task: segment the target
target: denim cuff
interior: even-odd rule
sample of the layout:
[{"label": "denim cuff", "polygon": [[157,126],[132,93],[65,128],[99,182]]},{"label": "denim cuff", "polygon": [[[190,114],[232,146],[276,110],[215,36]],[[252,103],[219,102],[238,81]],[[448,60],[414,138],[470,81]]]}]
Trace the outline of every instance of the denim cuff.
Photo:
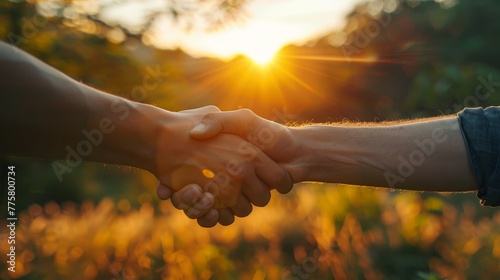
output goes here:
[{"label": "denim cuff", "polygon": [[500,140],[500,107],[489,107],[485,109],[481,108],[467,108],[458,113],[458,117],[462,133],[466,146],[473,173],[480,187],[476,195],[480,200],[481,205],[486,206],[500,206],[500,167],[499,160],[500,156],[499,152]]}]

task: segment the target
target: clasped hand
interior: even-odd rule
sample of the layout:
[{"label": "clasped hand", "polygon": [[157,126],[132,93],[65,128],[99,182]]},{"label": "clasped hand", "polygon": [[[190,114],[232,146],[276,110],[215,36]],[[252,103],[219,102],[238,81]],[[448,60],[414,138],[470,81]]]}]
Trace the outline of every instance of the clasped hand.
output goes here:
[{"label": "clasped hand", "polygon": [[[167,125],[168,129],[160,136],[157,144],[156,175],[159,180],[157,194],[162,199],[171,198],[173,205],[184,212],[189,218],[196,219],[202,227],[211,227],[217,224],[228,225],[234,223],[234,216],[245,217],[251,213],[252,205],[261,207],[267,205],[271,197],[270,190],[275,189],[282,194],[290,191],[294,183],[300,180],[299,176],[293,176],[294,165],[300,146],[286,127],[259,117],[249,110],[245,109],[227,112],[221,112],[215,105],[176,113],[178,119],[171,124]],[[176,143],[172,146],[167,147],[161,143]],[[164,137],[176,137],[173,141]]]}]

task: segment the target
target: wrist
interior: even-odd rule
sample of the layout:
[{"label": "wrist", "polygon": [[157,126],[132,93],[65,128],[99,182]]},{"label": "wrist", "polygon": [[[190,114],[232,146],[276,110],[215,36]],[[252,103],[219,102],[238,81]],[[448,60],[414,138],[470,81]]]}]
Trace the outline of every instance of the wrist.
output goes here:
[{"label": "wrist", "polygon": [[112,95],[101,95],[100,101],[93,104],[91,113],[86,126],[89,135],[94,135],[95,145],[95,151],[89,155],[88,159],[92,161],[130,166],[146,170],[152,173],[155,173],[156,138],[163,129],[165,121],[172,118],[173,113],[161,109],[150,105],[135,102]]},{"label": "wrist", "polygon": [[287,168],[295,184],[296,183],[304,181],[318,181],[317,174],[318,170],[322,169],[324,165],[321,155],[324,151],[322,148],[323,143],[318,139],[318,133],[317,126],[308,126],[306,127],[293,127],[289,129],[292,136],[298,144],[298,148],[295,152],[295,160],[287,166]]},{"label": "wrist", "polygon": [[336,183],[344,183],[364,185],[373,185],[373,183],[380,185],[380,181],[385,165],[382,161],[385,157],[382,150],[373,148],[373,133],[360,133],[368,128],[361,129],[354,127],[330,126],[320,126],[310,126],[293,129],[293,133],[301,145],[301,154],[298,158],[297,165],[297,173],[301,175],[301,181],[312,181]]},{"label": "wrist", "polygon": [[[130,143],[128,150],[129,157],[133,162],[133,166],[146,170],[156,175],[158,172],[157,161],[158,163],[158,148],[159,136],[165,133],[167,128],[170,126],[167,124],[175,119],[175,113],[151,105],[133,102],[130,107],[131,109],[130,122],[124,122],[124,124],[131,127],[130,135],[133,140]],[[165,145],[169,145],[169,143],[162,143]]]}]

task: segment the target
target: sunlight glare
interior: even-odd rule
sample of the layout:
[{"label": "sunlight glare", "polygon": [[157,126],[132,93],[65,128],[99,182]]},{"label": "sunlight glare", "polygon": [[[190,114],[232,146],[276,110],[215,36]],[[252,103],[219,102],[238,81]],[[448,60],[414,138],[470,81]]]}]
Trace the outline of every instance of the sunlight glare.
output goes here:
[{"label": "sunlight glare", "polygon": [[255,48],[253,49],[247,49],[247,50],[243,52],[245,56],[249,57],[251,59],[257,64],[263,66],[269,64],[273,59],[277,51],[278,50],[276,50],[272,48]]}]

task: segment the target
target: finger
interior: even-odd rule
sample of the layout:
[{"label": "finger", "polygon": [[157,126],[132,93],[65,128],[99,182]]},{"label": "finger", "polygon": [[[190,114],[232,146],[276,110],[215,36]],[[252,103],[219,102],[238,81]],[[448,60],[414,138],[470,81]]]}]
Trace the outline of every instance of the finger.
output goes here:
[{"label": "finger", "polygon": [[219,219],[219,213],[216,209],[212,209],[204,215],[197,219],[198,224],[203,227],[207,228],[214,227],[217,223]]},{"label": "finger", "polygon": [[191,206],[187,209],[183,209],[186,216],[192,219],[196,219],[202,217],[212,209],[215,203],[215,199],[213,195],[213,194],[207,192],[207,193],[202,194],[200,198],[195,204]]},{"label": "finger", "polygon": [[244,195],[240,194],[237,201],[236,205],[234,205],[231,209],[235,216],[240,217],[245,217],[249,215],[252,211],[252,206],[250,202]]},{"label": "finger", "polygon": [[267,205],[269,201],[271,196],[270,192],[269,187],[264,184],[259,178],[253,176],[246,179],[245,184],[242,188],[243,193],[253,205],[260,207]]},{"label": "finger", "polygon": [[219,221],[218,219],[219,224],[224,225],[222,226],[227,226],[233,223],[235,219],[234,220],[234,215],[232,211],[228,208],[223,208],[218,210],[219,212]]},{"label": "finger", "polygon": [[203,213],[207,213],[208,211],[214,207],[215,203],[215,198],[213,194],[209,192],[204,192],[201,197],[196,203],[194,206],[197,209],[203,212]]},{"label": "finger", "polygon": [[211,105],[206,106],[197,108],[180,111],[179,113],[187,113],[191,114],[193,113],[206,114],[211,113],[220,112],[220,110],[217,106]]},{"label": "finger", "polygon": [[252,128],[254,122],[261,119],[250,110],[246,109],[241,109],[235,111],[212,113],[208,113],[191,131],[190,135],[195,138],[201,140],[210,138],[222,132],[238,135],[244,138]]},{"label": "finger", "polygon": [[158,182],[157,189],[157,195],[160,199],[165,200],[170,199],[173,194],[174,193],[172,189],[169,187],[165,185],[160,182]]},{"label": "finger", "polygon": [[289,192],[293,187],[293,181],[290,175],[286,170],[282,168],[272,160],[266,155],[258,151],[254,160],[255,164],[255,172],[258,177],[267,185],[272,189],[276,189],[280,193],[284,194]]},{"label": "finger", "polygon": [[195,184],[191,184],[182,188],[178,191],[173,194],[171,198],[172,204],[178,209],[182,210],[186,210],[194,206],[202,196],[203,192],[201,187]]},{"label": "finger", "polygon": [[214,206],[215,209],[225,208],[233,206],[237,203],[239,193],[241,189],[242,179],[235,180],[235,178],[230,176],[231,175],[224,172],[217,174],[213,181],[208,184],[204,185],[204,191],[207,192],[212,193],[216,199]]}]

